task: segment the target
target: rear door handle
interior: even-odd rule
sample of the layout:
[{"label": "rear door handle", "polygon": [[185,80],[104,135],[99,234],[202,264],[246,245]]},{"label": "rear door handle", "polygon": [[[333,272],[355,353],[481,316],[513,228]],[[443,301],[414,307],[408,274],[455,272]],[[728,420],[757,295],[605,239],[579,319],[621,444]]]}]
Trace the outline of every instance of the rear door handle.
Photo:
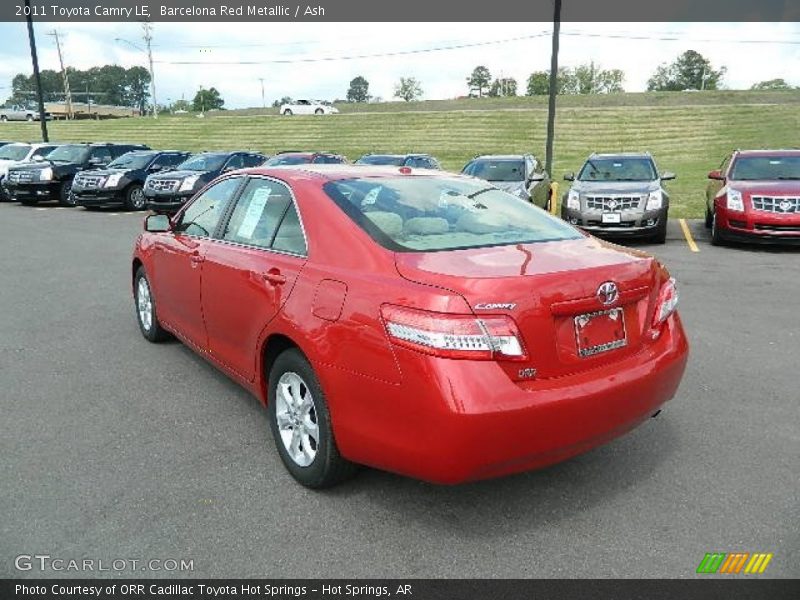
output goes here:
[{"label": "rear door handle", "polygon": [[287,280],[286,276],[282,275],[278,269],[272,269],[266,273],[262,274],[262,277],[264,280],[272,285],[280,285],[285,284]]},{"label": "rear door handle", "polygon": [[204,258],[197,249],[191,253],[190,258],[191,263],[193,268],[204,261]]}]

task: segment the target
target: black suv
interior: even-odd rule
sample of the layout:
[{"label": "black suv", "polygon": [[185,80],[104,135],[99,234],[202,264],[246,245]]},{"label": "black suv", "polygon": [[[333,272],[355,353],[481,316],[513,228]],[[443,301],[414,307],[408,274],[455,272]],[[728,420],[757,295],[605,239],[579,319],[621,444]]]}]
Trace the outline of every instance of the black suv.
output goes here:
[{"label": "black suv", "polygon": [[147,177],[144,187],[147,208],[160,213],[174,213],[179,209],[198,191],[222,173],[239,169],[259,166],[266,160],[265,156],[259,153],[244,151],[232,151],[230,152],[208,152],[198,153],[177,166],[175,170],[165,173],[154,174]]},{"label": "black suv", "polygon": [[145,206],[144,186],[147,176],[153,173],[167,171],[188,160],[190,153],[183,151],[162,151],[140,150],[126,153],[110,163],[105,169],[89,171],[77,174],[73,181],[72,192],[77,206],[96,207],[116,205],[122,205],[129,210],[142,210]]},{"label": "black suv", "polygon": [[339,164],[346,163],[347,159],[344,156],[328,152],[294,151],[281,151],[265,162],[263,166],[267,167],[282,166],[289,166],[305,164]]},{"label": "black suv", "polygon": [[437,159],[427,154],[414,153],[408,154],[366,154],[359,158],[355,164],[396,166],[400,167],[404,166],[414,168],[435,169],[440,171],[441,167]]},{"label": "black suv", "polygon": [[104,167],[123,154],[135,150],[150,150],[145,145],[109,143],[72,143],[58,146],[42,160],[9,168],[6,187],[8,193],[14,200],[30,205],[35,204],[39,201],[57,199],[62,205],[75,206],[75,200],[71,190],[74,178],[78,172]]}]

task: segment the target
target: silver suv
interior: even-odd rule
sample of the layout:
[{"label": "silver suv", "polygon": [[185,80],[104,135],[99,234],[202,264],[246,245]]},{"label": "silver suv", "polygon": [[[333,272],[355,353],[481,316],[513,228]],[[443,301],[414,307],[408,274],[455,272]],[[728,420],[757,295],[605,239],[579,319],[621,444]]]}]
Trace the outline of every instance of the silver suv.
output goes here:
[{"label": "silver suv", "polygon": [[573,183],[562,199],[561,216],[565,220],[599,236],[608,237],[648,238],[657,243],[665,243],[669,203],[669,197],[662,185],[663,181],[675,179],[675,174],[668,172],[660,174],[650,153],[620,153],[616,154],[592,154],[586,161],[576,177],[573,173],[565,174],[564,179]]}]

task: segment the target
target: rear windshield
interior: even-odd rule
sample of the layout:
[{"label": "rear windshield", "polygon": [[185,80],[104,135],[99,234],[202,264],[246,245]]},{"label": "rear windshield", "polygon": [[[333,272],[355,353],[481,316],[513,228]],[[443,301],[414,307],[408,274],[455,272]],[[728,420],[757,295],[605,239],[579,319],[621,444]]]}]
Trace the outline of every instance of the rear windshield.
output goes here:
[{"label": "rear windshield", "polygon": [[377,155],[367,155],[369,156],[364,156],[357,160],[357,164],[374,165],[401,166],[403,165],[405,157],[401,156]]},{"label": "rear windshield", "polygon": [[178,170],[207,171],[215,171],[221,169],[223,164],[229,155],[227,154],[199,154],[185,161],[178,166]]},{"label": "rear windshield", "polygon": [[795,180],[800,179],[800,156],[760,156],[756,157],[740,157],[735,160],[730,178],[734,180],[785,180],[790,179]]},{"label": "rear windshield", "polygon": [[285,166],[307,164],[311,162],[311,157],[303,155],[277,155],[266,161],[262,166]]},{"label": "rear windshield", "polygon": [[0,148],[0,159],[18,161],[24,159],[30,150],[30,146],[26,145],[9,144]]},{"label": "rear windshield", "polygon": [[652,181],[658,178],[656,170],[652,160],[645,158],[595,158],[586,161],[578,176],[578,180],[585,181]]},{"label": "rear windshield", "polygon": [[504,159],[506,160],[477,160],[472,162],[464,168],[463,173],[472,176],[489,181],[514,182],[523,180],[525,171],[524,162],[521,160],[512,159],[514,160]]},{"label": "rear windshield", "polygon": [[390,250],[423,252],[572,239],[580,238],[581,234],[569,225],[527,202],[481,182],[463,178],[406,177],[402,178],[364,178],[333,181],[324,186],[325,191],[342,210],[377,242]]},{"label": "rear windshield", "polygon": [[121,169],[142,169],[146,167],[155,155],[155,153],[150,153],[131,152],[124,154],[110,163],[107,168],[112,169],[120,168]]}]

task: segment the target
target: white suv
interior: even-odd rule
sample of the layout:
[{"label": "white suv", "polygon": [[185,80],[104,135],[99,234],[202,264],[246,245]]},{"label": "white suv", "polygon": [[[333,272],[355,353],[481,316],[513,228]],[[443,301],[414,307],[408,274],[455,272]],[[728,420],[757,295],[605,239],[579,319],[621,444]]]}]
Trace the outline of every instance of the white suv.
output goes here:
[{"label": "white suv", "polygon": [[335,114],[339,112],[338,109],[331,105],[318,100],[296,100],[294,103],[284,104],[280,106],[280,113],[287,116],[296,115],[313,114],[317,115],[330,114]]},{"label": "white suv", "polygon": [[58,144],[50,143],[10,143],[0,147],[0,200],[6,200],[7,196],[2,185],[10,167],[26,162],[41,158],[58,146]]}]

